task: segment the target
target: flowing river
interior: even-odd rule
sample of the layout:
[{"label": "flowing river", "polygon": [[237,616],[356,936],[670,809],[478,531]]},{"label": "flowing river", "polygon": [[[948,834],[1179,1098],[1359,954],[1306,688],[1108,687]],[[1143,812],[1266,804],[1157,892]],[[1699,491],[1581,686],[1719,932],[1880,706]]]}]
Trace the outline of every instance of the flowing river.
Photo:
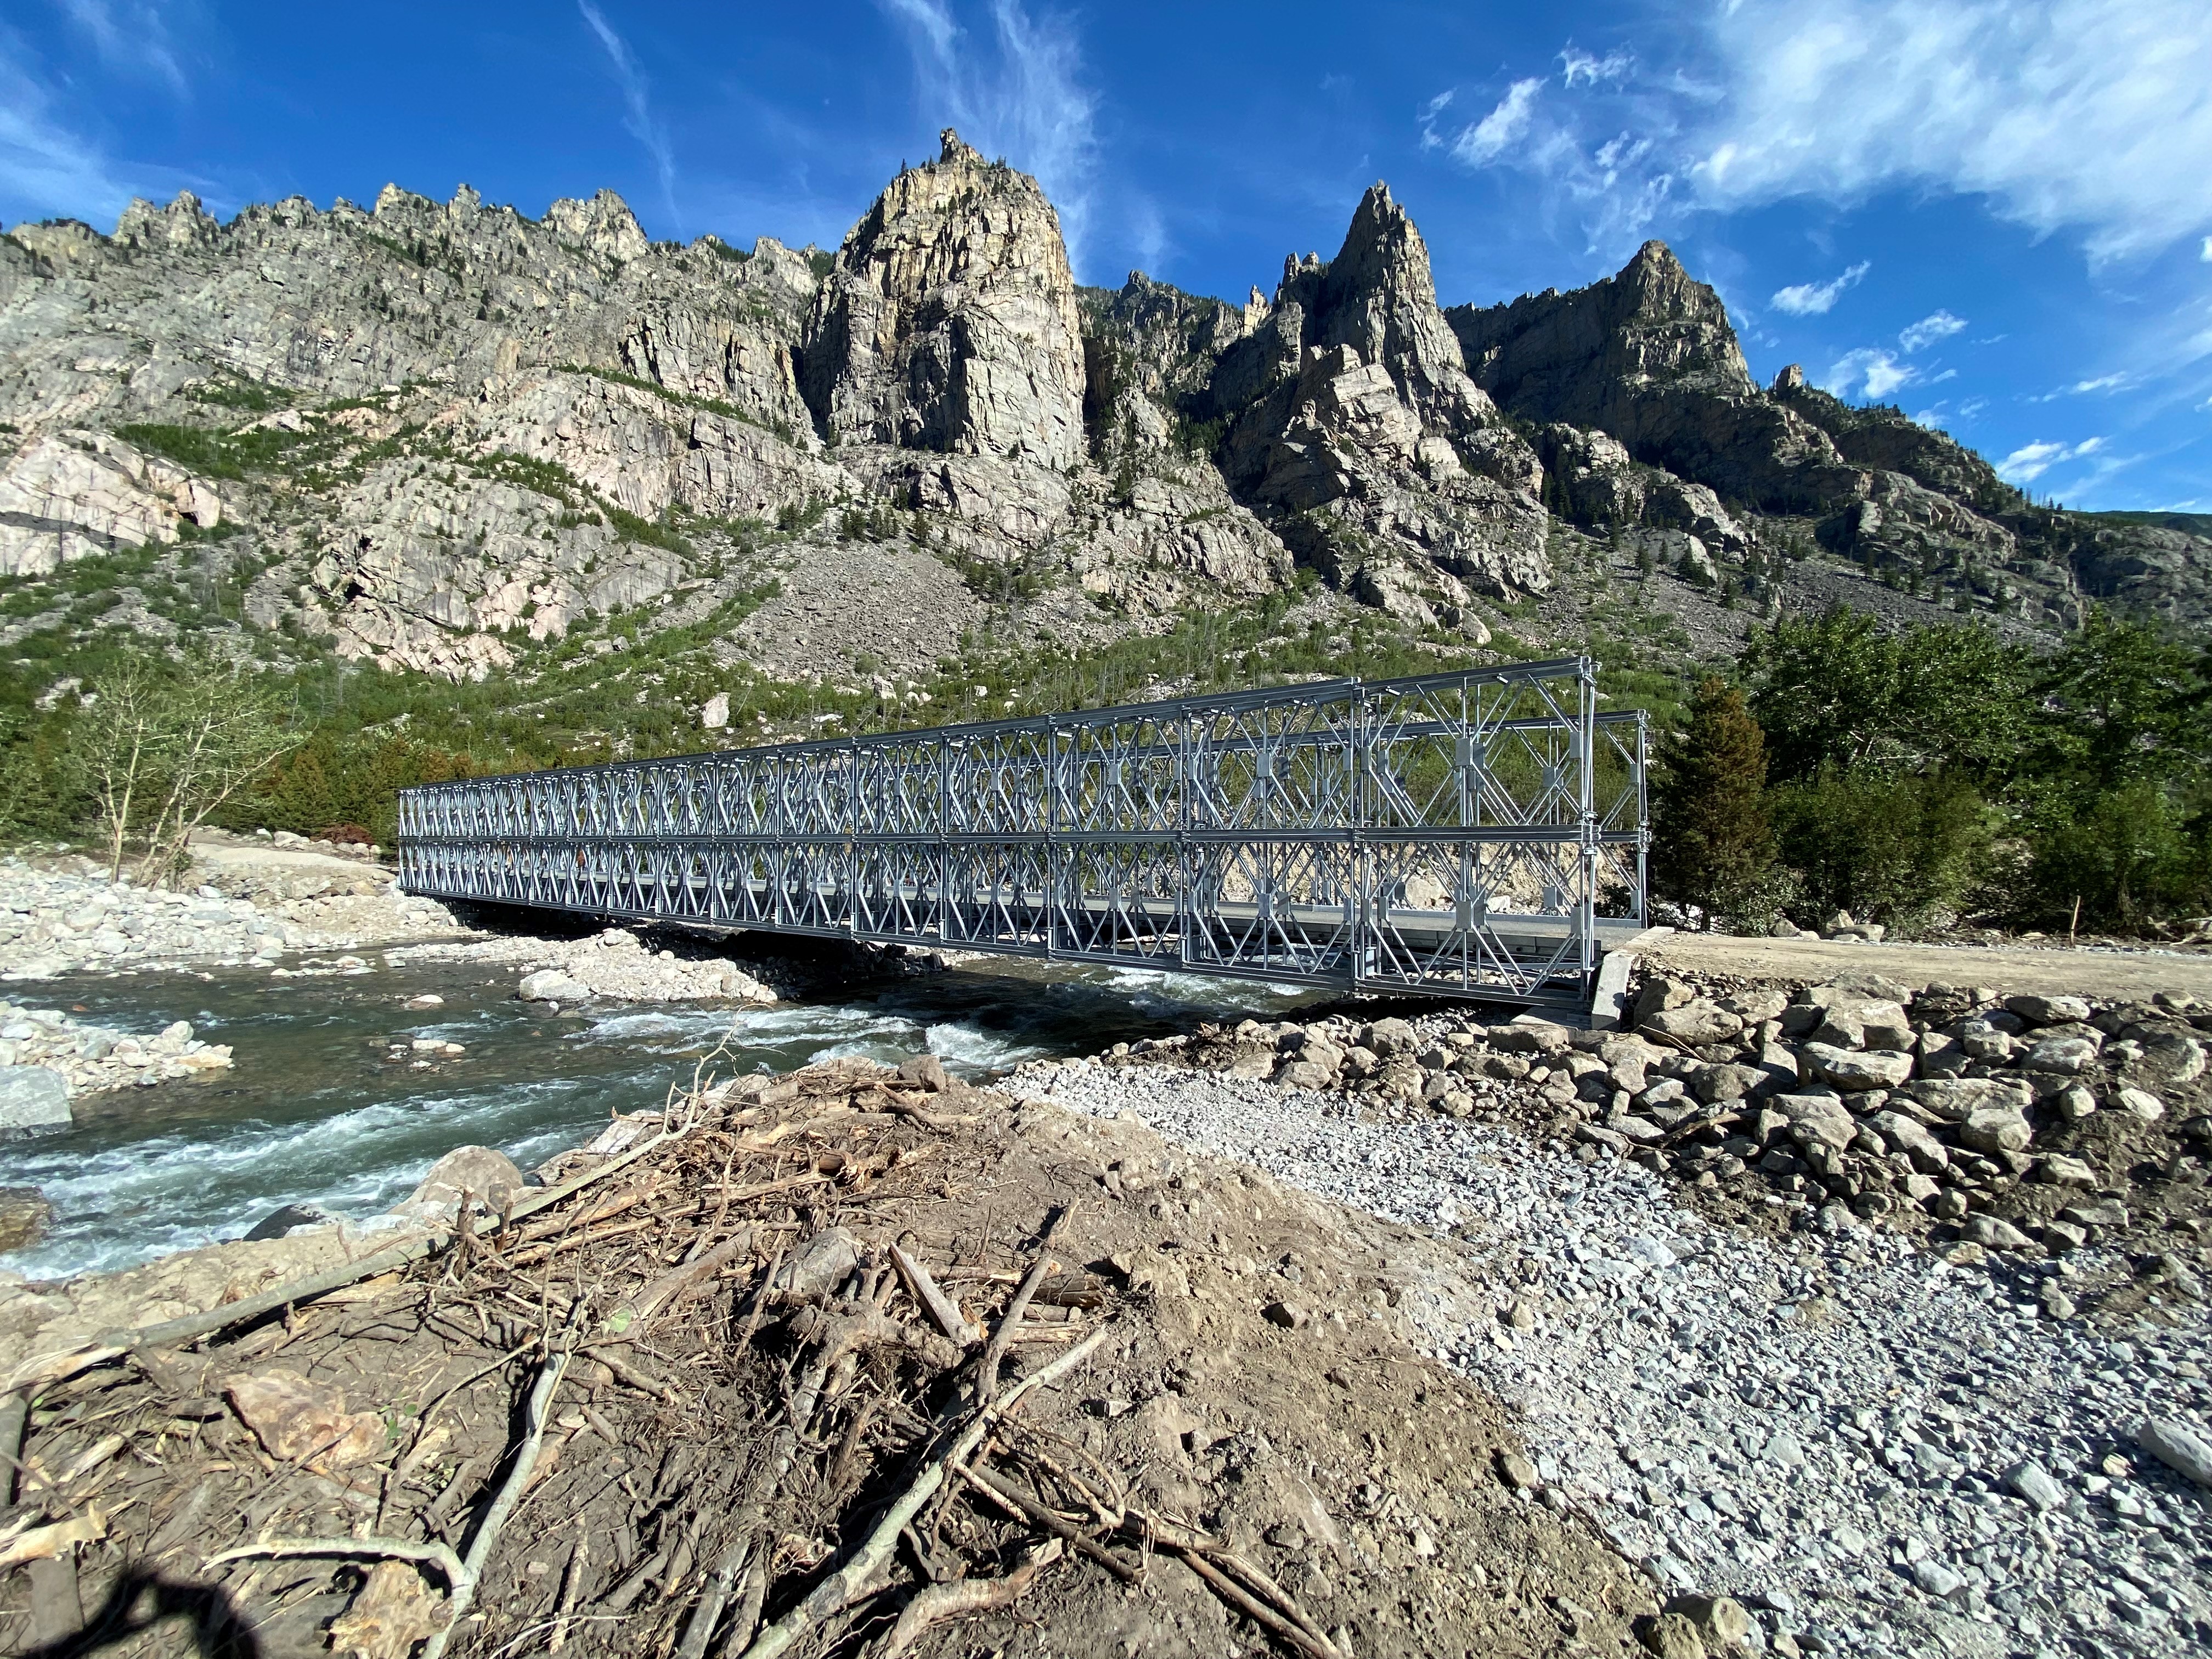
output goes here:
[{"label": "flowing river", "polygon": [[[1277,1018],[1313,992],[1188,975],[1063,968],[1007,960],[985,971],[965,969],[869,986],[855,1000],[793,1000],[765,1009],[667,1004],[546,1012],[514,998],[514,975],[462,965],[419,965],[343,976],[273,981],[258,972],[71,977],[9,988],[15,1000],[145,1035],[185,1018],[203,1040],[234,1046],[234,1067],[206,1079],[77,1097],[70,1131],[0,1143],[0,1186],[37,1186],[56,1211],[49,1233],[31,1249],[0,1258],[0,1267],[38,1279],[126,1267],[176,1250],[239,1237],[280,1205],[307,1202],[358,1219],[403,1200],[439,1155],[463,1143],[497,1146],[526,1169],[590,1138],[611,1114],[658,1106],[719,1045],[719,1073],[787,1070],[837,1055],[896,1060],[927,1049],[971,1079],[1031,1058],[1079,1053],[1186,1028],[1194,1018]],[[422,1062],[392,1050],[419,1037],[465,1044],[465,1056]],[[435,1008],[404,1006],[426,992],[444,999]]]}]

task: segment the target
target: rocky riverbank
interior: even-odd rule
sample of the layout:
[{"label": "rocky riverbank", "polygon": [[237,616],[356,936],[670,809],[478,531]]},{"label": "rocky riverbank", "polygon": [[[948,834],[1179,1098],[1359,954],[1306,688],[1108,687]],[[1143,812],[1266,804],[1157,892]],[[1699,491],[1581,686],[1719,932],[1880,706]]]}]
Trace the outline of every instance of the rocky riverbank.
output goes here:
[{"label": "rocky riverbank", "polygon": [[307,848],[283,848],[228,840],[195,846],[195,865],[176,885],[161,888],[107,879],[106,867],[80,854],[0,858],[0,981],[36,981],[77,971],[153,971],[215,965],[273,968],[303,951],[352,951],[381,943],[468,933],[442,905],[398,891],[388,873],[366,860]]},{"label": "rocky riverbank", "polygon": [[[1478,1646],[1616,1650],[1629,1638],[1667,1659],[1746,1648],[1784,1654],[2195,1653],[2212,1640],[2212,1316],[2204,1301],[2209,1010],[2178,994],[2134,1002],[1856,979],[1804,986],[1672,973],[1633,987],[1625,1029],[1600,1032],[1455,1011],[1209,1027],[1079,1060],[1024,1065],[992,1091],[962,1091],[923,1061],[895,1076],[854,1061],[745,1080],[702,1102],[781,1171],[714,1176],[714,1156],[650,1201],[720,1216],[718,1193],[767,1194],[804,1237],[826,1214],[791,1185],[875,1182],[884,1136],[918,1124],[929,1134],[895,1158],[947,1158],[911,1211],[853,1210],[921,1238],[941,1272],[992,1258],[990,1216],[1051,1191],[1091,1219],[1077,1251],[1104,1297],[1174,1334],[1156,1369],[1085,1389],[1090,1420],[1158,1429],[1151,1500],[1241,1546],[1352,1652],[1433,1651],[1437,1619]],[[343,1260],[396,1235],[315,1227],[263,1245],[222,1245],[197,1279],[178,1257],[107,1279],[22,1288],[45,1311],[16,1340],[47,1346],[127,1319],[131,1297],[211,1306],[271,1277],[247,1252]],[[527,1176],[476,1149],[460,1186],[524,1191],[619,1157],[655,1126],[633,1118]],[[674,1432],[574,1414],[583,1455],[653,1466]],[[1494,1578],[1501,1517],[1556,1520],[1521,1581]],[[379,1401],[387,1364],[348,1337],[344,1308],[313,1337]],[[420,1191],[382,1227],[420,1227],[449,1215],[459,1193]],[[1081,1595],[1030,1605],[1060,1633],[1094,1632]],[[633,939],[576,941],[556,973],[586,954],[658,962]],[[1569,1559],[1637,1569],[1593,1596],[1575,1585]],[[555,1554],[531,1594],[581,1571],[587,1597],[621,1590]],[[1512,1428],[1479,1448],[1452,1437],[1502,1405]],[[654,1255],[666,1274],[711,1247],[704,1235]],[[627,1240],[633,1224],[613,1198],[590,1225]],[[1340,1412],[1358,1444],[1299,1437]],[[638,1565],[683,1534],[630,1542]],[[520,1341],[504,1302],[488,1342]],[[485,1433],[514,1419],[506,1395],[484,1414]]]},{"label": "rocky riverbank", "polygon": [[[1027,1068],[1006,1086],[1018,1095],[1102,1117],[1140,1120],[1193,1151],[1253,1164],[1278,1181],[1428,1233],[1447,1253],[1402,1259],[1398,1298],[1428,1352],[1518,1408],[1534,1457],[1516,1477],[1592,1520],[1664,1593],[1724,1591],[1757,1611],[1759,1642],[1778,1653],[2192,1652],[2212,1638],[2212,1328],[2193,1297],[2106,1300],[2087,1316],[2055,1319],[2041,1263],[1977,1249],[1953,1261],[1837,1205],[1776,1208],[1797,1225],[1751,1230],[1709,1218],[1680,1202],[1686,1188],[1599,1144],[1536,1139],[1504,1117],[1481,1123],[1213,1071],[1080,1063]],[[1257,1297],[1298,1300],[1312,1266],[1291,1255],[1225,1261]],[[2135,1275],[2124,1249],[2091,1245],[2062,1265],[2069,1282],[2127,1286]]]},{"label": "rocky riverbank", "polygon": [[663,943],[649,945],[633,930],[612,927],[568,940],[513,935],[404,946],[385,953],[387,963],[456,963],[491,966],[518,975],[517,996],[555,1008],[591,1002],[671,1002],[726,1000],[746,1003],[775,1003],[780,994],[768,979],[784,978],[787,995],[794,981],[790,975],[763,963],[758,975],[738,966],[714,941],[672,932]]},{"label": "rocky riverbank", "polygon": [[190,1023],[178,1020],[151,1038],[78,1020],[67,1012],[33,1008],[0,1000],[0,1133],[62,1127],[72,1121],[67,1103],[72,1096],[132,1086],[144,1087],[226,1069],[232,1065],[232,1048],[197,1040]]},{"label": "rocky riverbank", "polygon": [[1382,1115],[1506,1123],[1583,1161],[1622,1158],[1682,1182],[1686,1200],[1729,1221],[1770,1231],[1827,1206],[1945,1244],[1962,1261],[1986,1249],[2054,1259],[2091,1243],[2130,1239],[2184,1288],[2212,1224],[2204,1160],[2212,1152],[2212,1085],[2206,1059],[2212,1005],[2168,994],[2128,1004],[1932,984],[1915,988],[1866,975],[1808,988],[1652,975],[1637,990],[1624,1030],[1579,1030],[1527,1015],[1490,1025],[1456,1012],[1364,1021],[1344,1018],[1200,1031],[1107,1056],[1109,1066],[1173,1065],[1340,1094]]}]

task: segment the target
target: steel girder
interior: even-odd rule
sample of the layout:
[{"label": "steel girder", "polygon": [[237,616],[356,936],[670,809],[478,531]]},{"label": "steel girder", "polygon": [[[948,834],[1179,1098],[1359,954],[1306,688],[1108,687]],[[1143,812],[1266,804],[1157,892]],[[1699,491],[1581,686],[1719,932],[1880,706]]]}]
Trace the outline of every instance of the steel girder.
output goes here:
[{"label": "steel girder", "polygon": [[1647,729],[1642,713],[1599,714],[1594,664],[1581,659],[1377,682],[1334,681],[1035,718],[460,781],[401,792],[400,882],[410,893],[589,913],[1357,988],[1555,1005],[1584,1000],[1606,931],[1640,927],[1645,909]]}]

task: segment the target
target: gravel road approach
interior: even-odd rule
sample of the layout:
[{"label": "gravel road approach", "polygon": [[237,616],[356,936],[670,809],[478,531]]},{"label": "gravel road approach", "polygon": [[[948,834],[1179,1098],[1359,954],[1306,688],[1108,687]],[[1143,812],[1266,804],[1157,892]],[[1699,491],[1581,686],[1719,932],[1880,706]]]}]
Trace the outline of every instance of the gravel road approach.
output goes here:
[{"label": "gravel road approach", "polygon": [[1674,1205],[1659,1177],[1610,1155],[1587,1164],[1504,1128],[1432,1117],[1402,1122],[1362,1119],[1345,1098],[1200,1071],[1113,1070],[1081,1061],[1025,1067],[1007,1090],[1100,1117],[1130,1114],[1194,1150],[1244,1160],[1289,1184],[1459,1243],[1456,1273],[1431,1270],[1413,1295],[1414,1322],[1436,1358],[1520,1407],[1547,1498],[1583,1510],[1668,1591],[1729,1592],[1759,1610],[1759,1638],[1778,1652],[2019,1654],[2202,1652],[2212,1639],[2212,1496],[2145,1449],[2149,1419],[2212,1440],[2204,1304],[2115,1329],[2039,1316],[2045,1279],[2096,1270],[2094,1250],[2056,1262],[1953,1265],[1831,1206],[1776,1239],[1713,1224]]}]

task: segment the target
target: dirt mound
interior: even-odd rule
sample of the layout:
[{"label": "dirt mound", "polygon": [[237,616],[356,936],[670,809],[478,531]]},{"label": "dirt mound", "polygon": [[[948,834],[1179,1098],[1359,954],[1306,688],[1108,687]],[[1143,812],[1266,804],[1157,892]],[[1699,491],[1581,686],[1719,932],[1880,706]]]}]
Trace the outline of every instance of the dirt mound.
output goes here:
[{"label": "dirt mound", "polygon": [[1169,1146],[1147,1129],[965,1089],[921,1063],[902,1077],[860,1061],[699,1091],[660,1121],[635,1119],[560,1170],[568,1183],[380,1276],[166,1348],[124,1342],[29,1364],[10,1401],[28,1403],[19,1504],[0,1520],[5,1559],[31,1564],[0,1584],[0,1642],[138,1653],[498,1655],[539,1648],[625,1654],[1067,1652],[1528,1655],[1625,1646],[1650,1591],[1557,1493],[1540,1492],[1502,1409],[1413,1351],[1397,1307],[1401,1271],[1430,1242]]}]

